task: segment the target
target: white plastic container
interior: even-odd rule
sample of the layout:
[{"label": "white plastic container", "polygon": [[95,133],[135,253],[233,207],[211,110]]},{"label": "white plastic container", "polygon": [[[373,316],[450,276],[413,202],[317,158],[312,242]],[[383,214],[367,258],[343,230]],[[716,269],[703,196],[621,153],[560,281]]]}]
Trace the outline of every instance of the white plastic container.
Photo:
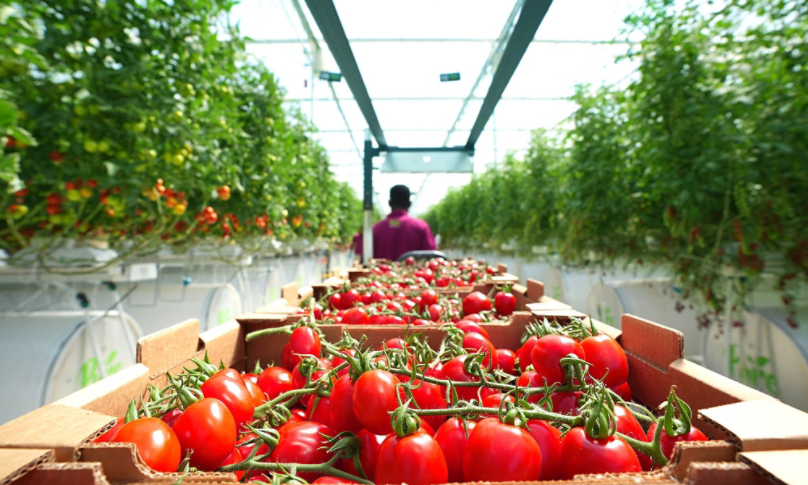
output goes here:
[{"label": "white plastic container", "polygon": [[2,333],[0,340],[0,366],[5,371],[0,374],[0,386],[5,389],[6,397],[0,409],[0,424],[5,422],[65,396],[135,363],[135,353],[134,342],[143,335],[135,320],[129,315],[116,312],[51,311],[45,312],[5,313],[0,316],[0,326]]},{"label": "white plastic container", "polygon": [[705,367],[773,396],[794,407],[808,412],[808,307],[799,307],[797,315],[798,328],[791,328],[786,321],[788,314],[785,308],[755,308],[750,312],[744,312],[738,316],[740,325],[721,325],[713,324],[705,334],[704,345]]},{"label": "white plastic container", "polygon": [[[588,314],[605,323],[620,328],[621,316],[625,314],[631,314],[681,331],[685,337],[685,355],[691,360],[700,362],[701,344],[702,337],[697,322],[698,310],[689,308],[689,302],[679,302],[676,291],[668,277],[651,279],[599,282],[594,285],[590,292],[586,309]],[[678,302],[680,311],[676,311]]]}]

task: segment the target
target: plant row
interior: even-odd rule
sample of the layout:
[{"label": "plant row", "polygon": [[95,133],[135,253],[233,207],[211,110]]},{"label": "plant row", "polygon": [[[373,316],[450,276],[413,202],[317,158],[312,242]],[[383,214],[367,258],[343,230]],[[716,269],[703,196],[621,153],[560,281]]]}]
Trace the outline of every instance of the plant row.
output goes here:
[{"label": "plant row", "polygon": [[21,3],[0,1],[0,33],[4,39],[0,48],[0,176],[4,188],[0,204],[0,247],[11,253],[32,245],[44,256],[68,240],[104,240],[123,254],[153,251],[166,244],[179,251],[203,241],[214,244],[237,242],[245,248],[256,247],[269,235],[280,241],[299,239],[346,243],[361,224],[361,204],[349,186],[334,179],[325,150],[311,138],[313,128],[296,109],[283,107],[284,93],[267,67],[247,57],[243,37],[225,21],[233,2],[221,0],[179,0],[172,2],[125,0],[116,2],[36,0]]},{"label": "plant row", "polygon": [[[804,3],[772,0],[737,0],[710,11],[692,2],[681,8],[666,0],[648,0],[644,8],[626,19],[627,39],[644,39],[631,45],[627,57],[639,65],[625,86],[593,88],[581,85],[572,99],[577,107],[561,137],[536,131],[523,159],[511,157],[458,190],[452,191],[424,217],[447,247],[505,251],[529,257],[547,251],[569,264],[609,267],[617,262],[666,266],[676,277],[686,296],[695,295],[716,312],[727,302],[740,308],[750,290],[768,274],[767,283],[782,291],[783,304],[792,304],[798,283],[808,280],[808,49],[804,35],[808,25],[808,8]],[[732,276],[732,291],[727,291],[726,275]]]}]

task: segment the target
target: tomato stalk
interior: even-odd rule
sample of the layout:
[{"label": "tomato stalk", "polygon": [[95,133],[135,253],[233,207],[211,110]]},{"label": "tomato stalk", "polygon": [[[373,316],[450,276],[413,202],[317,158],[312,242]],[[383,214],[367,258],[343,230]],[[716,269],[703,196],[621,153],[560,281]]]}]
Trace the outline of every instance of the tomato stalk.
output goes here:
[{"label": "tomato stalk", "polygon": [[[217,472],[260,471],[283,472],[290,472],[294,474],[298,472],[309,472],[338,477],[353,481],[362,484],[373,485],[373,482],[368,480],[343,471],[334,466],[338,459],[347,457],[342,453],[337,451],[327,462],[320,464],[270,463],[257,460],[249,457],[241,462],[219,468]],[[332,447],[329,451],[330,452],[336,448]],[[257,450],[257,446],[253,451]]]}]

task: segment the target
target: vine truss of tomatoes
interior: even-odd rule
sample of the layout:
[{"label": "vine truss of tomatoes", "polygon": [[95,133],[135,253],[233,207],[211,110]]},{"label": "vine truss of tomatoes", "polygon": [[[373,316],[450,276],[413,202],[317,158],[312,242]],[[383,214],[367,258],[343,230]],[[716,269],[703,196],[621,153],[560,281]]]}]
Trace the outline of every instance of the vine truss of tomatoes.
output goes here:
[{"label": "vine truss of tomatoes", "polygon": [[169,377],[170,384],[162,389],[152,387],[138,409],[133,400],[125,421],[98,440],[134,442],[144,462],[158,471],[195,470],[235,472],[242,480],[327,483],[415,483],[432,484],[468,481],[506,481],[572,478],[575,474],[637,472],[667,464],[676,442],[708,439],[691,424],[692,410],[671,390],[662,417],[631,401],[626,354],[615,340],[577,319],[565,325],[545,320],[528,325],[520,349],[496,349],[471,312],[459,320],[441,325],[446,334],[437,351],[419,334],[387,340],[379,348],[370,348],[364,336],[358,341],[346,333],[339,342],[327,342],[309,317],[292,325],[256,331],[246,337],[248,341],[289,335],[280,366],[259,367],[247,374],[212,365],[208,360],[194,360],[197,367]]}]

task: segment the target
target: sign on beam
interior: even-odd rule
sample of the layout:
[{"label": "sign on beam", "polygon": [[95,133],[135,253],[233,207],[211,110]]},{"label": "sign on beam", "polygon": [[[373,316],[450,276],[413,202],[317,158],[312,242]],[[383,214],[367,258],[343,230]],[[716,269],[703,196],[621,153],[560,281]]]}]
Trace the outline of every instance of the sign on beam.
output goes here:
[{"label": "sign on beam", "polygon": [[460,74],[459,72],[457,73],[450,73],[440,74],[440,82],[459,81],[460,79]]},{"label": "sign on beam", "polygon": [[473,167],[472,152],[455,150],[426,150],[406,151],[390,151],[386,153],[385,160],[380,169],[380,173],[473,173]]},{"label": "sign on beam", "polygon": [[342,77],[341,73],[336,73],[325,71],[321,71],[319,75],[319,79],[322,80],[332,82],[340,82]]}]

